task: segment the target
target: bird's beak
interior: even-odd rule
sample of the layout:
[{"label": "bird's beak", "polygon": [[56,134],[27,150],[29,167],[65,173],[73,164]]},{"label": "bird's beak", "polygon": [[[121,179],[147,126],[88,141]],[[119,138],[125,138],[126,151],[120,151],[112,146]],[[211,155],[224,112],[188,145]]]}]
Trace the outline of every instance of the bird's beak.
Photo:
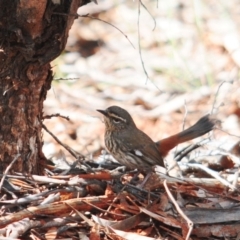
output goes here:
[{"label": "bird's beak", "polygon": [[96,110],[102,114],[107,117],[108,116],[106,111],[104,110],[100,110],[98,109]]}]

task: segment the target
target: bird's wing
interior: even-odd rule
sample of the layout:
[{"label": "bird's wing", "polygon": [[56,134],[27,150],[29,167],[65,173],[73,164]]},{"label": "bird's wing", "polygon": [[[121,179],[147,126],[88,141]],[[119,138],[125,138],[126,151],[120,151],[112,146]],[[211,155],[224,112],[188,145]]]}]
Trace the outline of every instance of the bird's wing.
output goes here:
[{"label": "bird's wing", "polygon": [[156,145],[152,140],[152,139],[142,132],[138,133],[137,135],[136,133],[136,139],[139,141],[132,141],[132,137],[131,139],[127,139],[123,142],[123,146],[125,149],[125,151],[127,151],[132,154],[140,158],[147,163],[152,166],[157,165],[164,166],[163,158],[158,150]]}]

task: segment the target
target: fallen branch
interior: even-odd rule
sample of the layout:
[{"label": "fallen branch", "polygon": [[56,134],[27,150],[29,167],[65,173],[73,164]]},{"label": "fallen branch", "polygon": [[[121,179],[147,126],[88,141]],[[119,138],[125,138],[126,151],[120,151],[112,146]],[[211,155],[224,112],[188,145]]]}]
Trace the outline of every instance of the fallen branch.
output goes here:
[{"label": "fallen branch", "polygon": [[[64,201],[56,202],[56,203],[37,206],[30,207],[18,212],[2,217],[0,217],[0,227],[3,227],[7,225],[25,218],[30,218],[34,216],[41,215],[51,215],[58,216],[61,214],[72,211],[72,207],[78,210],[83,211],[89,211],[95,208],[92,205],[93,205],[100,208],[107,208],[112,200],[114,199],[114,196],[99,196],[99,197],[77,198]],[[85,202],[89,202],[91,205],[90,205]]]}]

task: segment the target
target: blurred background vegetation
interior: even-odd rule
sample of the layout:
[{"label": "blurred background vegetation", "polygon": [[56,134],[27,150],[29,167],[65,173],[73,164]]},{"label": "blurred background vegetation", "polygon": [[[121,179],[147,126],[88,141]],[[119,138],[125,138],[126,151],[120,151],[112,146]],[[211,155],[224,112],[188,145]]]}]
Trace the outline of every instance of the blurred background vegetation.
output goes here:
[{"label": "blurred background vegetation", "polygon": [[[79,15],[89,15],[76,20],[70,32],[66,50],[52,65],[56,79],[45,103],[45,114],[59,113],[70,117],[71,121],[58,118],[44,121],[49,129],[62,141],[81,153],[90,155],[98,152],[104,147],[103,140],[103,132],[104,126],[96,109],[104,109],[111,105],[118,105],[128,110],[134,118],[138,126],[155,140],[165,137],[182,129],[184,116],[186,127],[194,123],[200,116],[213,111],[222,122],[223,129],[232,134],[239,135],[239,119],[240,115],[239,102],[240,92],[239,88],[240,42],[239,28],[240,20],[240,6],[238,1],[195,0],[141,1],[115,1],[99,0],[98,5],[91,3],[79,9]],[[48,157],[61,149],[48,134],[44,133],[44,150]],[[226,148],[230,147],[238,139],[220,131],[215,134],[215,138],[227,144]]]}]

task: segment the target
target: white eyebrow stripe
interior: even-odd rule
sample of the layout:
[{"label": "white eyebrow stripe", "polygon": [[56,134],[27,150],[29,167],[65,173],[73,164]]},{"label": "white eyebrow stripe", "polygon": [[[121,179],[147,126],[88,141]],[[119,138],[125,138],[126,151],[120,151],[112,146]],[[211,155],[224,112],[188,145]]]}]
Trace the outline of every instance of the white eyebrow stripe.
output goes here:
[{"label": "white eyebrow stripe", "polygon": [[116,118],[124,122],[126,122],[126,119],[119,117],[121,116],[116,115],[113,113],[109,113],[108,115],[113,118]]}]

